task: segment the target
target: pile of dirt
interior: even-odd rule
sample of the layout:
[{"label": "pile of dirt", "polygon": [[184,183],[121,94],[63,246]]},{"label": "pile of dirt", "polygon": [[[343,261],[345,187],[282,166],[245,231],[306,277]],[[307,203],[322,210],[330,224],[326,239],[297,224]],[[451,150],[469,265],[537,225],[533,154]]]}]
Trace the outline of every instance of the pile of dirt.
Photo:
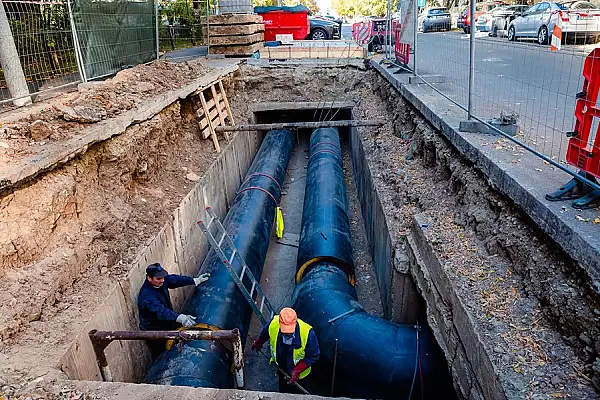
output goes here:
[{"label": "pile of dirt", "polygon": [[14,121],[0,125],[0,165],[30,154],[34,154],[37,146],[43,146],[47,143],[65,140],[78,135],[85,126],[114,117],[137,106],[145,100],[160,93],[179,88],[212,70],[200,61],[192,61],[184,63],[173,63],[166,61],[156,61],[152,63],[121,71],[113,78],[100,82],[93,82],[79,85],[79,90],[56,99],[41,110]]}]

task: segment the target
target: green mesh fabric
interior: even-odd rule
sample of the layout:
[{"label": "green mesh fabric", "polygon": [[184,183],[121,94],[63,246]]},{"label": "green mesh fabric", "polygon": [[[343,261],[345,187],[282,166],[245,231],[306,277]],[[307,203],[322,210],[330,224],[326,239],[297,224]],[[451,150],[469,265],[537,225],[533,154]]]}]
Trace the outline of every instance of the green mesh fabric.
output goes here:
[{"label": "green mesh fabric", "polygon": [[71,0],[71,4],[78,41],[80,45],[82,59],[87,78],[91,79],[115,73],[124,68],[147,62],[156,59],[156,38],[155,11],[153,1],[149,0],[130,1],[124,0],[107,1],[101,0]]}]

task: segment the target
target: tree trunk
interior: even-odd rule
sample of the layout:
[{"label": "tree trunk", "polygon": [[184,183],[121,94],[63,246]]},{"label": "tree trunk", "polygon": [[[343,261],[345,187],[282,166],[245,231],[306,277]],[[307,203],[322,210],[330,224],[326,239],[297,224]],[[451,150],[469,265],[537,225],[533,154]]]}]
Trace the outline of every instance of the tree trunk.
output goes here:
[{"label": "tree trunk", "polygon": [[4,7],[2,0],[0,0],[0,61],[10,94],[14,98],[20,98],[13,101],[16,106],[24,106],[32,102],[29,96],[29,91],[21,65],[6,13]]}]

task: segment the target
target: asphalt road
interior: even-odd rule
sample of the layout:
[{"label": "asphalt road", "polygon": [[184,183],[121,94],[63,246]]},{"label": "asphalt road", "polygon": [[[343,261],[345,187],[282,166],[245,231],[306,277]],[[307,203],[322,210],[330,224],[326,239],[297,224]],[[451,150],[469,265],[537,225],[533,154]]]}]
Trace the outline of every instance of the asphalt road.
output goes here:
[{"label": "asphalt road", "polygon": [[[484,118],[499,117],[501,112],[519,114],[519,122],[526,142],[545,154],[556,159],[564,159],[567,141],[565,132],[573,130],[574,120],[575,95],[582,90],[583,79],[582,71],[585,58],[596,45],[566,45],[558,52],[551,52],[549,46],[541,46],[531,42],[510,42],[506,39],[482,37],[475,40],[475,82],[473,94],[474,114]],[[465,107],[468,102],[469,60],[469,36],[456,32],[418,34],[418,57],[417,70],[420,75],[442,75],[443,82],[432,85]]]}]

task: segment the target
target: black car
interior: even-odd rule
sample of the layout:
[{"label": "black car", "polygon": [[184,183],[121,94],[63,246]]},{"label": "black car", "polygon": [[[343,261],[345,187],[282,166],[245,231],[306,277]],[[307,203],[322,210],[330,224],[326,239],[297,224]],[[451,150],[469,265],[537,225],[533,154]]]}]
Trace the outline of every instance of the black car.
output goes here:
[{"label": "black car", "polygon": [[498,37],[496,36],[506,36],[508,27],[510,22],[525,12],[531,6],[525,5],[512,5],[514,6],[509,6],[499,11],[494,13],[492,23],[491,29],[488,36]]},{"label": "black car", "polygon": [[315,40],[327,40],[340,39],[341,32],[340,27],[338,23],[323,17],[315,17],[309,16],[310,27],[310,31],[306,39]]}]

